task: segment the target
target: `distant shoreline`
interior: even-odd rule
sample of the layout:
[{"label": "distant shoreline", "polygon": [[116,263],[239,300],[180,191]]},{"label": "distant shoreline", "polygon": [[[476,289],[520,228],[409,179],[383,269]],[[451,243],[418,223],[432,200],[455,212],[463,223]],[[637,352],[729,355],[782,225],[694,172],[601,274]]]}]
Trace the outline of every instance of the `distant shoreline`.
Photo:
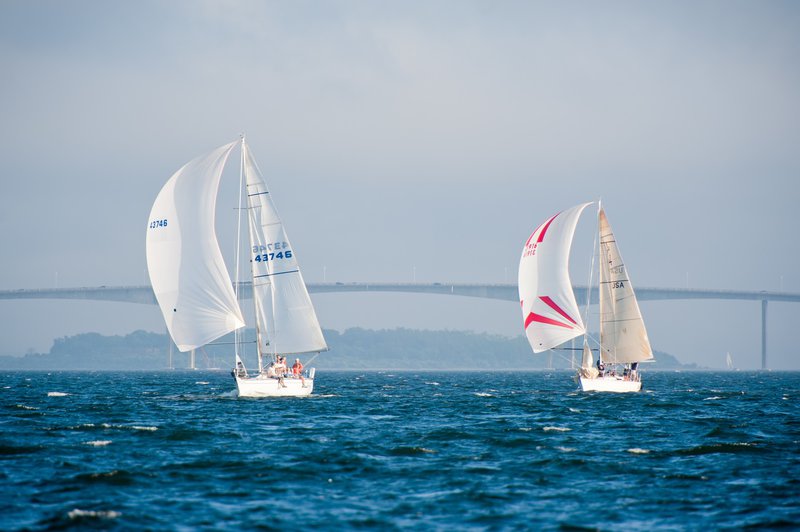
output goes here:
[{"label": "distant shoreline", "polygon": [[[524,336],[510,337],[469,331],[394,329],[377,330],[351,328],[341,332],[327,329],[324,333],[330,349],[317,358],[312,354],[301,355],[306,365],[313,365],[318,371],[467,372],[512,372],[571,371],[579,363],[575,355],[556,351],[534,355]],[[83,371],[190,371],[189,354],[170,347],[166,334],[138,330],[124,336],[106,336],[96,333],[87,333],[56,339],[48,353],[31,353],[21,356],[0,356],[0,370]],[[226,372],[233,359],[232,334],[196,350],[194,364],[197,369]],[[642,364],[645,371],[680,371],[715,370],[681,362],[671,354],[655,351],[655,361]],[[239,353],[248,369],[257,368],[256,353],[252,341]],[[248,330],[243,332],[245,338],[255,337],[254,331]]]}]

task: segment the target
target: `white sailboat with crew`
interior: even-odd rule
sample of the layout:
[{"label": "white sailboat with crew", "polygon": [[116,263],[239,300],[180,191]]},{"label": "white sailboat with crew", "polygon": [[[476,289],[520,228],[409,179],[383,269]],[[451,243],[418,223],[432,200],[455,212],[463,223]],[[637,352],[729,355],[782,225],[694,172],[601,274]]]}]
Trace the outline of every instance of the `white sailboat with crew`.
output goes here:
[{"label": "white sailboat with crew", "polygon": [[[526,336],[535,354],[555,348],[579,336],[584,336],[582,363],[576,378],[583,391],[633,392],[642,389],[638,363],[653,359],[652,351],[638,304],[628,273],[604,210],[598,205],[598,225],[599,255],[598,259],[600,324],[599,355],[596,361],[589,343],[590,339],[576,301],[569,273],[569,257],[574,234],[578,220],[584,209],[593,203],[584,203],[557,214],[548,219],[534,231],[524,245],[519,270],[519,294]],[[586,312],[590,305],[591,281],[587,296]]]},{"label": "white sailboat with crew", "polygon": [[[167,181],[155,201],[149,218],[146,242],[148,270],[153,288],[170,334],[179,350],[190,351],[208,344],[226,334],[236,331],[233,377],[236,382],[238,395],[244,397],[303,396],[313,393],[315,368],[304,368],[297,355],[320,352],[328,349],[299,267],[295,250],[290,243],[265,182],[243,136],[238,140],[220,147],[187,163]],[[225,165],[235,147],[240,147],[240,208],[242,193],[246,193],[247,206],[240,210],[237,232],[236,283],[232,282],[216,237],[215,220],[217,194]],[[239,333],[245,323],[239,300],[239,281],[241,211],[246,209],[250,237],[249,256],[252,285],[258,368],[248,372],[240,355],[241,337]],[[286,358],[296,356],[292,369],[287,365]]]}]

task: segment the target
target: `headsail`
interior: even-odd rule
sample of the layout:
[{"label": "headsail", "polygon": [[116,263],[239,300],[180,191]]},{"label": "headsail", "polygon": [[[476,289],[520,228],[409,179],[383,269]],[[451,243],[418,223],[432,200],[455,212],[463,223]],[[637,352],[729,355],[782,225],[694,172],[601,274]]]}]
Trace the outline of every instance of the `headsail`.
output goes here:
[{"label": "headsail", "polygon": [[186,164],[171,177],[157,196],[150,214],[146,239],[147,264],[152,286],[172,338],[180,351],[187,351],[204,345],[245,325],[217,240],[215,228],[216,199],[223,166],[238,141],[223,146]]},{"label": "headsail", "polygon": [[580,371],[580,375],[587,378],[596,378],[598,375],[598,370],[594,364],[594,359],[590,348],[587,341],[585,339],[582,355],[582,361]]},{"label": "headsail", "polygon": [[259,344],[259,352],[291,354],[328,350],[297,261],[295,250],[291,245],[271,198],[265,182],[259,171],[255,161],[243,141],[244,165],[249,212],[251,244],[250,251],[253,279],[253,295],[255,303]]},{"label": "headsail", "polygon": [[598,215],[600,250],[600,327],[601,359],[607,363],[631,363],[652,359],[653,355],[645,327],[632,285],[604,210],[600,209]]},{"label": "headsail", "polygon": [[573,237],[577,222],[582,212],[591,203],[585,203],[562,212],[548,219],[533,232],[525,244],[520,261],[518,285],[526,336],[534,352],[537,353],[557,346],[585,332],[569,275],[568,261]]}]

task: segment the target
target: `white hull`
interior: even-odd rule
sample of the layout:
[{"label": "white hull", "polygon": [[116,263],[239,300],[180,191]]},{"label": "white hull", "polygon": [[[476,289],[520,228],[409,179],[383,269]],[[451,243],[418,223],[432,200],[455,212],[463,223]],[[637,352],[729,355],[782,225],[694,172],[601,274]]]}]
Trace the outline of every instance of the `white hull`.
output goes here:
[{"label": "white hull", "polygon": [[313,390],[314,380],[309,378],[302,380],[293,376],[289,376],[279,379],[263,375],[259,375],[254,377],[235,377],[239,397],[302,397],[310,395]]},{"label": "white hull", "polygon": [[605,375],[607,376],[593,378],[579,377],[579,381],[582,391],[617,392],[637,392],[641,390],[641,380],[629,380],[625,379],[621,376],[617,376]]}]

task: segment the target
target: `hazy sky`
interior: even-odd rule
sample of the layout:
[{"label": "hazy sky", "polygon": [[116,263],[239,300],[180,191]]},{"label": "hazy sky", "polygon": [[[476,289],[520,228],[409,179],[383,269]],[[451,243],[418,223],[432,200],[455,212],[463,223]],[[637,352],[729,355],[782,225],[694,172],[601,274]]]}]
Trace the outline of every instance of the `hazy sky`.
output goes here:
[{"label": "hazy sky", "polygon": [[[535,226],[557,211],[602,197],[635,286],[800,291],[797,207],[800,197],[800,4],[791,1],[647,2],[368,2],[160,1],[148,2],[5,0],[0,3],[0,185],[0,289],[141,284],[145,283],[144,229],[153,200],[167,178],[186,161],[245,133],[271,188],[307,280],[362,281],[417,281],[514,282],[523,243]],[[722,367],[727,350],[744,369],[760,365],[760,306],[757,302],[643,302],[642,308],[653,345],[685,361]],[[510,335],[523,333],[518,304],[436,296],[332,294],[314,297],[323,327],[415,327],[483,330]],[[108,303],[0,301],[0,355],[48,350],[54,337],[82,332],[125,333],[138,329],[164,330],[158,308]],[[772,303],[769,315],[771,367],[800,369],[800,355],[793,335],[800,323],[799,305]],[[589,265],[592,220],[583,219],[573,256]],[[232,204],[220,213],[220,227],[227,227],[234,213]],[[222,197],[232,196],[233,182],[224,184]]]}]

